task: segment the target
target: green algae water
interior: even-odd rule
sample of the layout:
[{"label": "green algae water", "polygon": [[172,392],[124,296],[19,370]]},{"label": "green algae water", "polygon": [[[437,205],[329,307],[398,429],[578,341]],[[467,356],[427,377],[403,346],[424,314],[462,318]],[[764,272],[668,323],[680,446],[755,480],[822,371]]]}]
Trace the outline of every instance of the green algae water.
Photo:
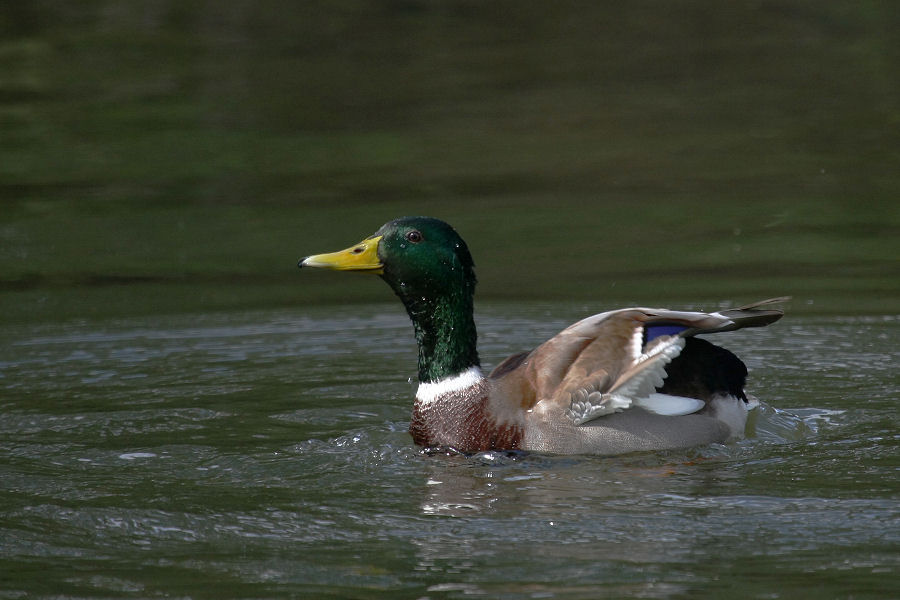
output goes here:
[{"label": "green algae water", "polygon": [[[0,598],[896,598],[900,534],[897,347],[900,342],[900,95],[897,88],[897,12],[884,3],[631,3],[626,6],[518,2],[230,3],[48,1],[5,3],[0,17]],[[349,246],[391,219],[408,214],[434,215],[455,225],[473,251],[479,280],[475,306],[482,359],[490,367],[589,314],[629,305],[716,309],[791,294],[785,319],[767,328],[712,336],[748,362],[750,391],[765,403],[747,439],[737,444],[610,458],[522,455],[426,456],[412,445],[407,430],[415,379],[415,348],[404,310],[377,277],[296,271],[300,256]]]}]

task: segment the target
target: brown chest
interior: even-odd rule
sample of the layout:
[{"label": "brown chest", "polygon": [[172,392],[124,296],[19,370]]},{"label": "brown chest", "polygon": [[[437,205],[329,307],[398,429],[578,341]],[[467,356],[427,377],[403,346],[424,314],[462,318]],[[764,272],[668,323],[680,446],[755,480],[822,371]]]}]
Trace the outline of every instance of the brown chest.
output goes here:
[{"label": "brown chest", "polygon": [[500,420],[491,412],[488,396],[485,390],[478,388],[449,397],[439,397],[427,402],[415,401],[410,426],[410,432],[416,444],[425,447],[450,447],[463,452],[473,452],[491,450],[514,450],[519,448],[524,434],[524,425],[520,423]]}]

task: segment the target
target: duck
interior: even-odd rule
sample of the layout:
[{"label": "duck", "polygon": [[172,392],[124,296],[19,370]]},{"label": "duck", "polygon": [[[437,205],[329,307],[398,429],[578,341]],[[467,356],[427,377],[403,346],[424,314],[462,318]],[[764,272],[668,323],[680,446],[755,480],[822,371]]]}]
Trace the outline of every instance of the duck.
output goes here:
[{"label": "duck", "polygon": [[418,381],[409,428],[414,443],[428,450],[444,449],[464,453],[515,451],[570,455],[585,454],[610,456],[638,452],[682,449],[742,439],[749,415],[760,403],[744,390],[748,369],[734,353],[697,336],[768,325],[783,317],[784,311],[774,306],[789,298],[775,298],[716,312],[704,312],[632,307],[601,312],[578,321],[531,350],[512,354],[488,373],[481,368],[473,306],[476,278],[473,259],[465,242],[452,226],[437,218],[416,216],[392,220],[358,243],[341,251],[307,256],[299,261],[298,267],[369,273],[380,276],[401,300],[412,323],[418,350]]}]

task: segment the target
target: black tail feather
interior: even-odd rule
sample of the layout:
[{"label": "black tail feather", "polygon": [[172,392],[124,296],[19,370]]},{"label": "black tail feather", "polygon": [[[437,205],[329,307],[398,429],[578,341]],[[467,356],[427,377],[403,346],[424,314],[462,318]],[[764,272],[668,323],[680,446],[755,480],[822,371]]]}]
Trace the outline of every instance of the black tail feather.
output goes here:
[{"label": "black tail feather", "polygon": [[666,368],[667,376],[662,387],[656,390],[662,393],[696,398],[707,401],[715,394],[729,394],[746,401],[744,389],[747,375],[747,369],[743,362],[729,350],[715,345],[703,339],[692,337],[686,339],[686,345],[682,351]]}]

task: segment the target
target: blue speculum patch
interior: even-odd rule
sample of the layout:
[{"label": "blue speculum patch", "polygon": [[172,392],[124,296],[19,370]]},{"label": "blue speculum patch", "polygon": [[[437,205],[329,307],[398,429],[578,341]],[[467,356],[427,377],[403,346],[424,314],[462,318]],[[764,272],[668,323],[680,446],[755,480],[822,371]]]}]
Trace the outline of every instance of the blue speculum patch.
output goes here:
[{"label": "blue speculum patch", "polygon": [[688,328],[682,325],[658,324],[660,325],[651,325],[645,326],[644,341],[645,345],[658,337],[665,335],[675,335],[687,329]]}]

